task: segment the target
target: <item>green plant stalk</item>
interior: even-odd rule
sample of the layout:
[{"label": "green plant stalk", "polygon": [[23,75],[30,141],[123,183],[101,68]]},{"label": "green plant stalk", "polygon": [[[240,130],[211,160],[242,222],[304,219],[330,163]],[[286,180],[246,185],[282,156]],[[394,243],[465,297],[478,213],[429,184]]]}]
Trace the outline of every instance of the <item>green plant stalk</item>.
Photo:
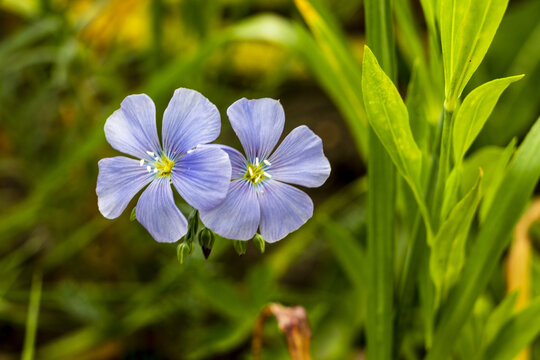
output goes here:
[{"label": "green plant stalk", "polygon": [[[381,360],[391,359],[393,355],[393,286],[394,242],[395,244],[394,221],[396,183],[395,168],[388,154],[372,129],[370,128],[369,136],[368,179],[368,253],[370,274],[367,307],[367,322],[366,326],[368,355],[370,359]],[[390,0],[366,0],[365,5],[367,42],[378,59],[381,66],[388,76],[395,81],[396,65]]]},{"label": "green plant stalk", "polygon": [[461,329],[471,314],[475,301],[485,288],[504,250],[508,245],[511,238],[510,234],[530,198],[532,192],[540,177],[540,159],[538,155],[540,148],[540,119],[538,119],[518,150],[498,190],[493,203],[468,257],[460,281],[450,294],[447,302],[441,310],[440,319],[435,333],[431,350],[426,358],[428,360],[444,360],[450,356],[452,348]]},{"label": "green plant stalk", "polygon": [[367,322],[367,333],[368,351],[370,359],[391,359],[393,339],[393,287],[394,219],[395,193],[396,188],[395,170],[390,159],[375,133],[371,129],[369,142],[368,199],[368,254],[370,274],[369,279]]},{"label": "green plant stalk", "polygon": [[23,360],[31,360],[34,358],[35,340],[38,322],[42,285],[42,278],[41,273],[37,272],[33,276],[30,296],[29,307],[27,316],[25,337],[24,346],[21,358]]},{"label": "green plant stalk", "polygon": [[[394,348],[396,355],[398,353],[405,333],[412,325],[413,302],[415,294],[415,287],[419,272],[420,265],[423,265],[421,259],[429,257],[429,248],[426,241],[426,233],[422,223],[422,216],[418,211],[416,217],[411,234],[411,242],[408,248],[402,270],[400,273],[401,276],[398,284],[397,305],[395,324],[396,334],[394,344]],[[426,204],[431,205],[433,200],[433,195],[439,166],[440,148],[440,141],[442,136],[444,116],[444,110],[440,116],[438,129],[436,135],[436,139],[432,146],[431,165],[426,189]]]},{"label": "green plant stalk", "polygon": [[441,219],[441,212],[444,198],[444,194],[446,183],[446,181],[451,170],[452,146],[453,113],[445,109],[444,110],[443,125],[440,143],[440,150],[439,165],[436,185],[432,208],[432,219],[433,229],[436,233],[441,223],[444,219]]}]

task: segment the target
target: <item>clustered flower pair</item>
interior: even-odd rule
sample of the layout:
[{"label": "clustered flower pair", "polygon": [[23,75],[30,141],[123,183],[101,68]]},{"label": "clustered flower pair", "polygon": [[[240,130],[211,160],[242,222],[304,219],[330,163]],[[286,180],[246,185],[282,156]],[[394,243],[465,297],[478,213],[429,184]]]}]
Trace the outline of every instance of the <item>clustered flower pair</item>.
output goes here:
[{"label": "clustered flower pair", "polygon": [[267,242],[276,242],[301,226],[313,215],[313,204],[308,195],[289,184],[318,188],[329,177],[330,165],[323,152],[321,139],[305,126],[296,127],[271,154],[282,133],[285,119],[284,111],[279,101],[267,98],[254,100],[241,99],[232,104],[227,111],[230,122],[244,149],[246,157],[235,149],[225,145],[209,144],[218,137],[221,127],[220,115],[215,105],[197,91],[181,88],[176,90],[164,113],[162,128],[162,146],[158,140],[155,104],[146,94],[126,96],[120,107],[106,120],[105,133],[107,140],[113,148],[137,159],[120,156],[99,160],[99,172],[96,189],[99,210],[106,218],[113,219],[123,212],[132,198],[147,185],[136,205],[136,218],[158,242],[175,242],[186,234],[188,225],[185,217],[175,205],[171,183],[186,202],[199,211],[201,221],[207,227],[225,238],[241,240],[250,240],[258,230]]}]

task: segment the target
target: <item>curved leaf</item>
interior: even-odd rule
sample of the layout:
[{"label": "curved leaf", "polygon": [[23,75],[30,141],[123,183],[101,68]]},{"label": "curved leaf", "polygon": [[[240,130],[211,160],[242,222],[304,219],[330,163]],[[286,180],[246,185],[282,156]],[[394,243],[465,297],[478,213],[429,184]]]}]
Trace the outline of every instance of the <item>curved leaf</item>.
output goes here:
[{"label": "curved leaf", "polygon": [[503,91],[512,83],[521,79],[524,75],[515,76],[493,80],[478,87],[471,92],[464,100],[458,111],[454,120],[453,139],[454,158],[456,163],[460,162],[469,148],[480,132],[490,115]]},{"label": "curved leaf", "polygon": [[446,99],[445,106],[448,111],[453,111],[457,101],[467,83],[482,61],[491,43],[507,7],[508,0],[441,0],[440,9],[440,26],[445,78]]}]

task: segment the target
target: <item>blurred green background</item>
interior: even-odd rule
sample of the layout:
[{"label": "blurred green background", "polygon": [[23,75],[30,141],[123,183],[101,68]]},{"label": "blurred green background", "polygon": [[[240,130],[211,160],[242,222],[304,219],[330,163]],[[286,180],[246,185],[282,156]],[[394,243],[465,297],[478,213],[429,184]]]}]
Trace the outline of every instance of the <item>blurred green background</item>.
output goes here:
[{"label": "blurred green background", "polygon": [[[0,360],[20,358],[24,343],[32,280],[42,287],[35,351],[37,359],[248,359],[254,323],[261,309],[270,301],[305,306],[313,332],[312,347],[314,359],[362,359],[364,344],[364,296],[366,264],[362,262],[365,230],[365,166],[361,149],[352,137],[347,106],[339,95],[339,85],[292,1],[284,0],[74,0],[0,0]],[[322,188],[306,190],[315,201],[315,215],[303,228],[268,248],[262,256],[251,243],[245,256],[237,256],[228,240],[218,239],[209,259],[205,261],[199,247],[183,266],[177,262],[175,245],[157,244],[139,223],[129,221],[129,208],[118,220],[105,220],[98,211],[95,191],[98,159],[118,155],[106,142],[102,126],[126,95],[145,92],[156,102],[158,122],[176,87],[195,88],[215,103],[222,115],[223,131],[217,142],[239,147],[225,114],[227,107],[238,98],[274,97],[281,100],[287,117],[284,134],[304,123],[321,137],[333,170],[330,178]],[[507,90],[474,147],[507,144],[513,136],[522,137],[540,112],[540,21],[540,0],[513,0],[486,58],[466,91],[494,78],[523,73],[527,77]],[[419,1],[395,0],[408,19],[396,18],[400,88],[405,95],[413,64],[407,29],[411,25],[427,43],[425,26]],[[327,0],[323,2],[345,33],[348,47],[359,61],[364,43],[363,2],[356,0]],[[264,359],[288,358],[285,338],[278,332],[274,321],[265,326]],[[474,315],[480,319],[505,293],[504,270],[502,266]],[[422,329],[410,329],[404,344],[403,357],[412,360],[422,355],[418,350]],[[539,235],[535,235],[532,282],[533,295],[540,294]],[[540,345],[537,340],[531,352],[534,358],[540,359]]]}]

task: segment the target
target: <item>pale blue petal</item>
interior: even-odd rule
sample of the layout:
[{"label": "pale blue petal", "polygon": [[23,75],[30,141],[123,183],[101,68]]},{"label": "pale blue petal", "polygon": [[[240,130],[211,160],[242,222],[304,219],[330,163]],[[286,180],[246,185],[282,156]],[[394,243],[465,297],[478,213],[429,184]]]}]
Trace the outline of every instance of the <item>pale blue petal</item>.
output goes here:
[{"label": "pale blue petal", "polygon": [[231,182],[227,196],[221,204],[212,210],[206,211],[200,211],[200,217],[204,225],[223,237],[230,239],[245,240],[251,239],[256,233],[260,217],[260,210],[255,189],[246,180],[236,180]]},{"label": "pale blue petal", "polygon": [[120,109],[115,111],[107,120],[104,128],[106,138],[113,148],[124,153],[134,156],[140,159],[150,159],[147,151],[159,153],[161,148],[157,134],[156,123],[156,113],[153,101],[145,94],[127,96],[122,103]]},{"label": "pale blue petal", "polygon": [[271,165],[267,171],[272,177],[272,179],[279,180],[288,183],[309,187],[317,187],[322,185],[327,179],[330,173],[330,164],[323,152],[322,140],[306,126],[299,126],[291,131],[268,160],[270,161]]},{"label": "pale blue petal", "polygon": [[167,156],[173,160],[200,144],[206,144],[216,139],[220,132],[221,126],[220,114],[215,105],[211,103],[208,99],[198,92],[190,89],[180,88],[175,91],[164,113],[162,134],[163,138],[163,147]]},{"label": "pale blue petal", "polygon": [[175,242],[187,233],[187,220],[177,207],[174,200],[169,178],[165,177],[161,177],[154,180],[142,194],[137,204],[136,211],[136,218],[148,231],[157,242]]},{"label": "pale blue petal", "polygon": [[139,161],[125,157],[119,156],[117,157],[101,159],[98,164],[99,170],[96,191],[98,198],[98,207],[103,216],[109,219],[117,218],[123,212],[130,201],[140,190],[152,180],[153,175],[148,173],[145,167],[140,166]]},{"label": "pale blue petal", "polygon": [[248,160],[253,163],[257,156],[261,161],[268,157],[280,138],[283,129],[285,118],[284,111],[279,101],[268,98],[249,100],[242,98],[234,103],[228,108],[227,113],[232,126],[244,148]]},{"label": "pale blue petal", "polygon": [[209,144],[200,146],[201,148],[206,147],[210,147],[217,148],[221,149],[226,152],[229,157],[232,169],[231,176],[232,180],[243,177],[246,171],[247,167],[247,162],[245,157],[237,150],[231,147],[225,145],[217,144]]},{"label": "pale blue petal", "polygon": [[258,191],[261,212],[260,227],[260,233],[267,242],[274,242],[283,238],[291,232],[296,230],[306,222],[313,215],[313,203],[308,195],[302,191],[292,186],[273,180],[269,180],[262,185],[263,192]]},{"label": "pale blue petal", "polygon": [[197,210],[209,210],[217,206],[224,200],[227,193],[230,182],[231,174],[231,165],[228,155],[222,150],[217,147],[201,147],[190,151],[176,162],[171,175],[171,179],[175,187],[184,200]]}]

